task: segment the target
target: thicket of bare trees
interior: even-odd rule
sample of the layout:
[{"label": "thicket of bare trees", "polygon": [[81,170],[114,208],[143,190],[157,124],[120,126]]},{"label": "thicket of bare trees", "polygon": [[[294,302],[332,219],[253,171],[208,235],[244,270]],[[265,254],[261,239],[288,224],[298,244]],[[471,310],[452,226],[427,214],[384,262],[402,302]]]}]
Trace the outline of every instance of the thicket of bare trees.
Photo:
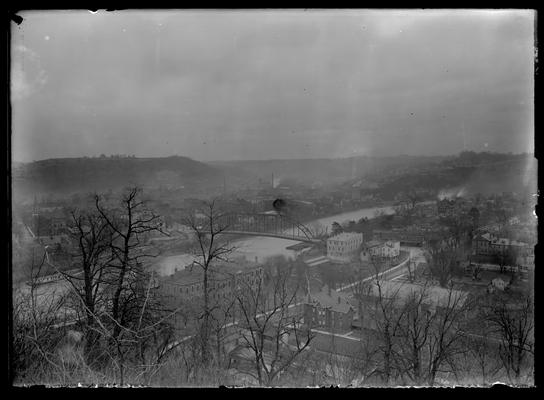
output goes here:
[{"label": "thicket of bare trees", "polygon": [[57,349],[64,336],[56,330],[55,326],[63,317],[59,315],[63,305],[62,294],[55,290],[45,294],[40,288],[38,279],[42,272],[46,261],[45,252],[37,253],[33,252],[29,264],[25,266],[25,274],[28,279],[19,287],[13,287],[13,293],[11,357],[14,378],[18,381],[22,381],[35,384],[40,383],[50,375],[57,373],[61,384],[66,377],[66,369],[64,363],[58,358]]},{"label": "thicket of bare trees", "polygon": [[[143,267],[146,258],[155,255],[147,252],[143,244],[146,234],[162,231],[160,217],[146,208],[141,198],[141,189],[134,187],[125,190],[118,202],[106,202],[102,196],[94,195],[94,209],[71,211],[72,222],[70,231],[76,250],[73,255],[74,268],[69,271],[58,271],[63,279],[54,285],[63,288],[63,295],[55,297],[55,305],[45,310],[33,302],[33,286],[31,290],[30,302],[23,300],[22,304],[30,307],[31,313],[39,313],[40,326],[47,324],[48,332],[62,337],[67,329],[73,329],[83,349],[77,361],[81,374],[77,379],[88,380],[90,371],[121,385],[135,379],[139,383],[143,379],[148,381],[165,356],[165,349],[171,337],[172,329],[168,322],[169,313],[155,290],[155,280]],[[17,315],[13,323],[16,329],[25,325],[26,321]],[[59,363],[50,357],[48,362],[53,366]],[[49,287],[42,290],[46,293],[52,291]],[[51,383],[59,383],[51,376]],[[62,306],[64,316],[58,313]],[[50,344],[54,344],[53,340],[45,340]]]},{"label": "thicket of bare trees", "polygon": [[363,349],[365,363],[355,363],[353,368],[359,368],[362,382],[386,385],[433,385],[444,382],[486,385],[498,380],[513,384],[532,384],[534,357],[534,319],[532,298],[528,295],[516,292],[499,293],[492,296],[485,294],[473,297],[450,284],[441,289],[442,295],[438,295],[431,280],[419,280],[416,287],[402,281],[387,281],[378,264],[374,264],[375,273],[372,280],[355,283],[352,288],[355,298],[359,300],[358,308],[361,325],[367,341]]},{"label": "thicket of bare trees", "polygon": [[243,347],[249,350],[252,359],[251,363],[252,367],[244,372],[256,379],[260,385],[271,386],[280,378],[281,374],[296,365],[298,357],[308,348],[313,337],[310,328],[304,325],[301,313],[297,310],[296,297],[298,287],[290,288],[289,281],[291,274],[291,269],[283,269],[274,275],[267,286],[262,279],[255,286],[243,285],[236,291],[236,301],[240,316],[238,325],[241,330],[241,342]]},{"label": "thicket of bare trees", "polygon": [[531,295],[516,293],[513,297],[508,299],[501,295],[493,296],[483,308],[483,316],[488,324],[487,334],[491,336],[497,345],[498,354],[509,383],[516,384],[523,384],[532,383],[534,356],[534,304]]},{"label": "thicket of bare trees", "polygon": [[[225,214],[218,208],[215,200],[204,203],[198,212],[203,216],[201,218],[197,217],[197,213],[186,216],[184,222],[191,230],[194,234],[196,238],[194,253],[196,258],[194,263],[202,270],[203,276],[203,307],[201,313],[198,317],[199,322],[200,357],[204,366],[209,365],[212,357],[210,347],[212,326],[211,325],[215,309],[220,305],[211,303],[210,298],[211,291],[210,284],[210,276],[212,269],[217,262],[229,262],[229,256],[234,252],[235,248],[225,241],[222,233],[228,229],[228,226],[223,218]],[[216,324],[216,332],[220,333],[221,326]],[[220,320],[225,318],[218,317]]]},{"label": "thicket of bare trees", "polygon": [[353,285],[354,296],[359,300],[359,312],[362,329],[374,339],[366,344],[365,358],[372,368],[367,367],[365,378],[377,377],[377,383],[387,386],[393,384],[424,385],[434,385],[438,376],[448,374],[458,375],[460,368],[456,358],[463,350],[462,342],[463,336],[461,328],[464,322],[468,304],[465,304],[465,297],[451,286],[445,289],[447,295],[440,299],[432,298],[431,282],[426,281],[415,286],[408,284],[409,288],[403,288],[403,282],[385,281],[385,275],[377,263],[373,262],[375,272],[372,280]]},{"label": "thicket of bare trees", "polygon": [[429,242],[426,249],[426,255],[427,261],[431,275],[436,279],[441,287],[447,287],[451,279],[455,274],[458,265],[464,254],[459,241],[453,237],[447,238],[440,238],[430,241]]}]

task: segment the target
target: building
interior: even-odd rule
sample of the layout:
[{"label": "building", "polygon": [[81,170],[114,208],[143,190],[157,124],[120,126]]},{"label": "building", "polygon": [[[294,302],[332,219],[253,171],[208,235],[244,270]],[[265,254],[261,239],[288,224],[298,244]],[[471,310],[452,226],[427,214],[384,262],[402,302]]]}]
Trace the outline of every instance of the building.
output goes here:
[{"label": "building", "polygon": [[504,255],[508,254],[508,252],[512,250],[516,251],[516,254],[523,255],[529,255],[529,246],[525,243],[512,240],[504,238],[499,238],[491,242],[491,249],[494,254]]},{"label": "building", "polygon": [[373,239],[380,241],[399,241],[401,245],[414,246],[422,246],[426,242],[427,238],[432,236],[435,232],[429,231],[424,232],[420,230],[415,230],[398,229],[394,230],[373,230]]},{"label": "building", "polygon": [[508,284],[509,283],[500,278],[496,278],[491,281],[492,286],[497,289],[501,291],[503,291],[507,288]]},{"label": "building", "polygon": [[437,205],[437,211],[438,215],[445,215],[453,213],[455,210],[455,201],[448,198],[446,198],[441,200],[437,200],[436,207]]},{"label": "building", "polygon": [[290,250],[294,252],[296,258],[308,252],[312,249],[312,245],[307,243],[297,243],[297,244],[286,247],[286,250]]},{"label": "building", "polygon": [[391,241],[391,240],[383,242],[372,240],[367,243],[365,247],[370,257],[390,258],[394,258],[400,256],[400,241]]},{"label": "building", "polygon": [[332,261],[342,262],[345,263],[349,262],[358,254],[363,242],[363,233],[344,232],[327,239],[327,257]]},{"label": "building", "polygon": [[[253,265],[241,265],[235,266],[226,264],[213,267],[209,272],[208,279],[210,299],[213,301],[219,301],[229,298],[234,294],[235,290],[245,289],[256,290],[263,277],[263,269],[259,266]],[[160,286],[162,293],[175,301],[177,299],[196,299],[203,298],[204,294],[203,279],[203,272],[201,268],[195,264],[192,264],[186,268],[178,271],[173,274],[162,279]]]},{"label": "building", "polygon": [[434,310],[449,307],[462,307],[466,301],[468,293],[463,291],[451,289],[451,294],[449,289],[444,288],[437,286],[425,286],[397,281],[391,281],[385,280],[380,283],[380,287],[376,284],[369,285],[366,292],[362,296],[364,302],[368,304],[373,304],[379,297],[381,292],[382,298],[392,301],[392,304],[397,304],[400,308],[415,295],[422,295],[421,303]]},{"label": "building", "polygon": [[534,249],[526,243],[508,239],[506,238],[499,238],[488,232],[489,233],[479,234],[474,237],[472,242],[473,254],[478,256],[507,255],[510,251],[514,250],[519,257],[526,258],[534,255]]},{"label": "building", "polygon": [[345,294],[331,289],[325,285],[320,292],[316,293],[310,294],[304,306],[304,324],[309,327],[314,328],[324,328],[334,330],[350,330],[352,325],[355,312],[354,308],[349,301],[349,297]]},{"label": "building", "polygon": [[480,234],[476,235],[473,239],[472,244],[473,253],[477,255],[492,255],[493,253],[491,246],[491,242],[495,240],[495,236],[490,233],[486,233],[484,234]]},{"label": "building", "polygon": [[441,200],[437,200],[436,204],[437,208],[437,212],[439,216],[446,216],[454,214],[458,214],[461,212],[465,211],[469,204],[468,204],[467,200],[462,197],[456,197],[454,198],[445,198]]}]

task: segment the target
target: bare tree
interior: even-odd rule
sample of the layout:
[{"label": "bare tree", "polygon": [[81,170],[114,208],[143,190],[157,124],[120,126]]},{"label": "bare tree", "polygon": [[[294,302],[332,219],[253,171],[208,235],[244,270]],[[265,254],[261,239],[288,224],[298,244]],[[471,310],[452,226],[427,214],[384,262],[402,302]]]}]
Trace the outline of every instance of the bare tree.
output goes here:
[{"label": "bare tree", "polygon": [[221,235],[228,229],[224,213],[219,211],[215,200],[205,203],[199,211],[204,216],[200,219],[195,215],[185,217],[185,223],[196,236],[196,247],[194,251],[196,256],[195,264],[203,270],[203,308],[201,318],[202,322],[201,329],[201,355],[203,364],[206,365],[210,362],[210,351],[209,347],[210,331],[210,321],[212,309],[210,303],[210,298],[209,275],[214,264],[219,261],[225,262],[229,262],[229,257],[236,248],[227,243]]},{"label": "bare tree", "polygon": [[260,385],[270,386],[278,379],[281,374],[294,365],[299,355],[307,349],[313,337],[310,327],[304,326],[302,317],[296,309],[297,306],[295,302],[297,289],[289,290],[288,280],[291,272],[287,270],[277,274],[267,288],[260,279],[254,287],[247,285],[240,287],[236,294],[237,304],[240,311],[240,318],[239,325],[242,330],[241,337],[246,347],[253,356],[253,369],[244,372],[256,379]]},{"label": "bare tree", "polygon": [[399,339],[401,341],[399,363],[402,369],[402,373],[405,373],[414,384],[420,385],[424,382],[426,369],[425,368],[426,356],[425,352],[427,342],[430,338],[430,331],[432,327],[433,317],[433,313],[427,312],[425,302],[427,299],[427,294],[424,287],[420,291],[412,292],[410,296],[403,305],[404,311],[401,321],[401,325]]},{"label": "bare tree", "polygon": [[412,189],[406,194],[406,198],[409,203],[410,210],[414,210],[418,202],[421,201],[421,196],[416,190]]},{"label": "bare tree", "polygon": [[111,261],[110,244],[112,232],[101,215],[94,213],[86,213],[71,209],[70,214],[71,220],[70,229],[71,235],[76,245],[77,250],[73,255],[73,260],[78,267],[78,274],[63,272],[63,276],[70,283],[75,293],[84,306],[84,314],[86,318],[86,325],[85,354],[88,362],[92,364],[91,350],[96,349],[98,337],[96,330],[95,312],[103,306],[102,300],[102,290],[105,285],[103,278],[107,274],[105,266]]},{"label": "bare tree", "polygon": [[534,356],[534,325],[533,302],[532,297],[528,295],[520,295],[515,302],[509,302],[504,298],[500,296],[495,296],[492,300],[491,304],[487,306],[487,321],[489,321],[492,333],[497,335],[500,341],[499,352],[500,358],[510,381],[513,383],[521,383],[528,376],[521,376],[526,372],[530,365]]},{"label": "bare tree", "polygon": [[326,238],[328,235],[328,227],[327,227],[322,224],[318,222],[312,222],[314,223],[310,223],[306,226],[308,230],[314,238],[319,239]]},{"label": "bare tree", "polygon": [[[123,310],[124,295],[129,291],[131,281],[138,281],[138,277],[141,273],[141,259],[156,255],[142,252],[142,236],[153,231],[162,232],[162,223],[160,217],[145,207],[145,203],[141,199],[141,189],[137,187],[131,187],[126,189],[122,196],[119,208],[116,212],[105,208],[100,195],[95,195],[95,204],[96,208],[108,227],[114,233],[109,245],[113,260],[107,265],[112,270],[117,270],[110,279],[113,284],[113,292],[111,314],[113,321],[121,322]],[[116,322],[113,329],[113,339],[120,334],[121,326]]]},{"label": "bare tree", "polygon": [[463,349],[459,347],[463,334],[460,328],[465,319],[467,304],[465,304],[466,298],[465,294],[454,289],[452,284],[447,290],[447,296],[435,303],[431,309],[433,326],[430,332],[430,337],[427,343],[429,358],[429,362],[427,370],[428,375],[427,382],[430,386],[434,385],[438,374],[444,372],[449,372],[457,375],[458,371],[455,362],[455,358]]},{"label": "bare tree", "polygon": [[379,361],[375,373],[379,374],[386,385],[398,380],[418,384],[434,385],[437,374],[447,371],[457,373],[458,369],[454,363],[455,357],[460,348],[459,343],[462,337],[459,327],[463,321],[465,296],[451,287],[438,298],[431,297],[430,281],[420,285],[411,285],[404,290],[402,282],[388,283],[383,278],[384,274],[379,272],[379,268],[374,266],[376,271],[372,284],[368,289],[369,293],[373,298],[373,307],[369,310],[373,327],[377,333],[377,344],[376,348]]},{"label": "bare tree", "polygon": [[332,229],[331,233],[332,235],[336,235],[344,231],[344,230],[341,224],[335,221],[332,224]]},{"label": "bare tree", "polygon": [[460,249],[458,241],[453,238],[441,238],[436,240],[430,241],[426,249],[427,261],[429,265],[432,276],[437,278],[441,287],[447,287],[448,283],[454,274],[455,268],[460,256]]},{"label": "bare tree", "polygon": [[379,264],[373,259],[371,263],[374,269],[374,274],[371,286],[368,287],[368,294],[374,297],[373,306],[370,311],[372,320],[380,340],[377,346],[377,351],[381,358],[381,362],[378,366],[375,372],[381,376],[382,381],[385,385],[389,385],[395,376],[395,369],[397,352],[396,339],[401,328],[401,324],[403,309],[398,307],[399,303],[399,297],[398,290],[388,291],[383,286],[383,274],[381,273]]},{"label": "bare tree", "polygon": [[162,232],[162,225],[160,217],[146,208],[145,204],[141,199],[141,189],[132,187],[125,190],[116,208],[114,204],[107,204],[103,196],[94,195],[95,212],[86,212],[72,211],[72,233],[77,249],[75,259],[79,272],[61,273],[71,287],[71,295],[74,300],[74,306],[78,313],[85,316],[86,355],[92,350],[96,350],[92,358],[87,357],[87,361],[97,359],[109,359],[117,368],[121,385],[125,382],[125,368],[139,364],[148,366],[149,352],[156,352],[156,363],[164,356],[160,348],[166,346],[166,340],[170,335],[170,327],[164,316],[168,313],[155,289],[155,281],[152,275],[145,271],[143,264],[146,258],[158,255],[145,249],[146,235],[152,232]]},{"label": "bare tree", "polygon": [[65,333],[56,326],[61,326],[66,318],[64,306],[64,292],[53,283],[44,289],[41,280],[46,261],[45,252],[38,254],[34,253],[26,266],[27,280],[20,285],[13,288],[13,296],[12,365],[16,379],[23,379],[35,383],[45,383],[54,377],[65,383],[66,373],[57,356],[57,348]]},{"label": "bare tree", "polygon": [[228,336],[231,323],[235,318],[235,313],[236,299],[230,296],[225,298],[218,298],[212,307],[212,311],[210,315],[210,328],[215,340],[216,363],[218,367],[222,367],[224,364],[223,360],[225,355],[224,353],[226,337]]},{"label": "bare tree", "polygon": [[464,355],[469,356],[466,369],[469,374],[476,370],[480,377],[473,377],[481,379],[481,385],[485,386],[489,384],[491,379],[498,373],[502,366],[496,356],[497,352],[497,344],[493,341],[489,339],[490,332],[485,320],[481,320],[482,313],[478,313],[478,328],[471,331],[471,334],[466,335],[465,344],[468,350]]}]

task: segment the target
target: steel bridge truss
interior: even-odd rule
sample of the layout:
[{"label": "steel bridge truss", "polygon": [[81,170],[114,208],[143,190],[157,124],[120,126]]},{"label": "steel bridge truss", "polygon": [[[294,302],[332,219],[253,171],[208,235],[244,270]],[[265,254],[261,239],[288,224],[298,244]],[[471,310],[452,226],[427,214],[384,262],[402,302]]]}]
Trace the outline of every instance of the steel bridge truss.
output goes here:
[{"label": "steel bridge truss", "polygon": [[315,241],[315,240],[310,230],[302,224],[284,215],[256,214],[250,214],[235,213],[231,214],[226,214],[221,217],[220,223],[225,229],[225,233],[246,233],[271,235],[304,241]]}]

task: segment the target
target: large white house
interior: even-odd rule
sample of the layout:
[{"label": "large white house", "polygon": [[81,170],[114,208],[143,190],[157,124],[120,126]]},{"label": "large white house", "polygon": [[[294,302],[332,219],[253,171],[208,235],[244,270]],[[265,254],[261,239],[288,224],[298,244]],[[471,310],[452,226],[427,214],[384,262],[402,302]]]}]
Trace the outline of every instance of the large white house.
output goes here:
[{"label": "large white house", "polygon": [[344,232],[327,239],[327,256],[331,261],[348,262],[352,260],[358,253],[363,242],[363,233]]},{"label": "large white house", "polygon": [[384,242],[378,241],[369,241],[366,245],[367,250],[370,256],[386,258],[391,258],[398,257],[400,253],[400,241],[393,241],[385,241]]}]

